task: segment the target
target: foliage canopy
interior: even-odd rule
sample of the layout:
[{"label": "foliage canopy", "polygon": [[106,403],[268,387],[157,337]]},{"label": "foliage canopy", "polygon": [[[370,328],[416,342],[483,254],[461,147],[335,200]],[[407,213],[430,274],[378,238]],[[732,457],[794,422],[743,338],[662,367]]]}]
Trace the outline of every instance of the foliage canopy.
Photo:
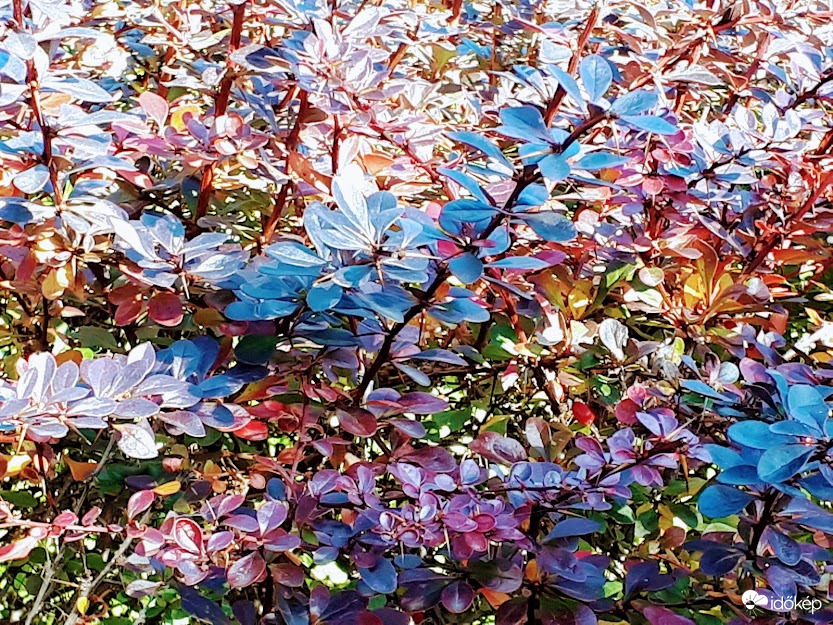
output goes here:
[{"label": "foliage canopy", "polygon": [[[833,567],[833,385],[833,245],[833,27],[829,10],[814,2],[585,2],[166,0],[160,2],[0,1],[0,358],[0,620],[30,625],[154,623],[400,625],[419,623],[702,625],[828,621]],[[814,610],[778,609],[774,598],[810,599]]]}]

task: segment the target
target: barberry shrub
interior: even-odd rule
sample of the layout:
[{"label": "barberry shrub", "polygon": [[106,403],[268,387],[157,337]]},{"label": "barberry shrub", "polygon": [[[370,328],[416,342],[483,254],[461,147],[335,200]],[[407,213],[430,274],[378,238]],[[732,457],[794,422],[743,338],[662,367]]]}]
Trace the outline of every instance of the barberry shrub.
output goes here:
[{"label": "barberry shrub", "polygon": [[40,624],[397,625],[427,623],[700,625],[829,621],[833,534],[833,287],[833,24],[828,6],[808,0],[495,2],[372,0],[3,0],[0,4],[0,333],[0,622]]}]

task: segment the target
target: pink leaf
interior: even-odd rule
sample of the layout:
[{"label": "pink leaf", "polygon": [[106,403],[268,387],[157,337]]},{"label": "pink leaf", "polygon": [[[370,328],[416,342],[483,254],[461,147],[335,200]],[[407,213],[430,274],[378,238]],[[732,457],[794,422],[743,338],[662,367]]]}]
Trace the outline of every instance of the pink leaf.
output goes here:
[{"label": "pink leaf", "polygon": [[157,123],[160,128],[164,127],[166,120],[168,116],[169,108],[168,104],[165,99],[158,95],[147,91],[139,95],[139,102],[143,110]]},{"label": "pink leaf", "polygon": [[23,559],[27,557],[32,550],[37,544],[37,540],[30,536],[29,536],[13,543],[0,547],[0,562]]},{"label": "pink leaf", "polygon": [[102,511],[100,507],[95,506],[85,513],[81,520],[82,526],[90,526],[97,520],[100,515]]},{"label": "pink leaf", "polygon": [[132,520],[151,506],[155,498],[155,493],[151,490],[140,490],[133,494],[129,499],[127,509],[128,520]]},{"label": "pink leaf", "polygon": [[234,588],[242,588],[250,585],[260,580],[266,571],[266,562],[258,552],[254,552],[237,561],[229,568],[227,576],[229,584]]},{"label": "pink leaf", "polygon": [[70,511],[65,511],[58,515],[53,521],[53,525],[59,527],[64,528],[77,522],[78,518],[76,514]]},{"label": "pink leaf", "polygon": [[189,519],[179,519],[174,523],[173,534],[175,542],[182,548],[192,553],[201,553],[203,542],[203,535],[201,529],[197,523]]}]

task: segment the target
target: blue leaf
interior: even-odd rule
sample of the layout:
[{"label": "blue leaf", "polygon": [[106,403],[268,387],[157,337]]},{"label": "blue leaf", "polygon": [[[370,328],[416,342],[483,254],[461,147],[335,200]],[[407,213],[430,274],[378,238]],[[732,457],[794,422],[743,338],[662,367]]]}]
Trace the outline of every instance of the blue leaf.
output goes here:
[{"label": "blue leaf", "polygon": [[544,142],[551,142],[551,137],[539,109],[533,106],[522,106],[501,110],[500,117],[502,124],[497,130],[506,136],[518,139],[527,140],[538,139]]},{"label": "blue leaf", "polygon": [[549,197],[549,193],[545,186],[540,184],[531,184],[524,188],[520,195],[516,204],[516,207],[530,207],[539,206],[545,203]]},{"label": "blue leaf", "polygon": [[548,542],[555,539],[568,537],[572,537],[584,535],[598,531],[602,526],[599,522],[583,518],[570,518],[559,522],[546,537],[543,542]]},{"label": "blue leaf", "polygon": [[649,115],[626,115],[620,117],[620,120],[631,126],[641,130],[662,135],[675,135],[679,130],[672,124],[660,117]]},{"label": "blue leaf", "polygon": [[815,450],[815,447],[810,447],[800,444],[791,444],[768,448],[758,461],[758,475],[762,481],[770,483],[780,483],[789,479],[801,471],[809,458]]},{"label": "blue leaf", "polygon": [[711,457],[711,461],[719,467],[724,470],[737,466],[745,465],[746,463],[739,453],[729,448],[714,444],[706,444],[704,447]]},{"label": "blue leaf", "polygon": [[402,291],[401,293],[395,292],[374,292],[360,295],[356,298],[365,303],[371,309],[380,315],[394,322],[399,323],[404,320],[404,313],[409,309],[413,302],[403,295],[407,292]]},{"label": "blue leaf", "polygon": [[486,225],[496,213],[495,208],[484,203],[469,199],[458,199],[448,203],[442,208],[439,219],[440,226],[447,232],[458,235],[463,233],[467,226],[477,231],[481,228],[485,228]]},{"label": "blue leaf", "polygon": [[553,183],[562,181],[569,176],[571,170],[570,166],[567,162],[565,156],[561,154],[552,154],[542,159],[538,164],[541,173],[544,178]]},{"label": "blue leaf", "polygon": [[810,426],[798,421],[786,420],[788,421],[780,421],[775,423],[770,426],[770,431],[777,434],[792,436],[809,437],[815,438],[819,435],[820,429],[814,424]]},{"label": "blue leaf", "polygon": [[529,213],[521,215],[521,219],[539,236],[546,241],[561,243],[573,240],[577,234],[574,224],[570,219],[560,213],[552,211],[543,211],[535,213]]},{"label": "blue leaf", "polygon": [[698,505],[699,509],[704,516],[711,518],[721,518],[736,514],[744,509],[754,498],[752,495],[729,486],[719,485],[711,485],[704,490],[700,495],[698,499]]},{"label": "blue leaf", "polygon": [[685,389],[703,396],[720,401],[726,401],[727,397],[719,393],[712,388],[710,386],[699,380],[684,380],[679,384]]},{"label": "blue leaf", "polygon": [[362,580],[366,585],[374,591],[381,594],[388,594],[394,592],[397,587],[397,576],[396,571],[392,563],[388,560],[384,558],[378,558],[374,566],[367,568],[359,568],[359,573]]},{"label": "blue leaf", "polygon": [[19,198],[5,198],[0,205],[0,220],[3,220],[22,225],[29,223],[34,219],[34,216],[25,203]]},{"label": "blue leaf", "polygon": [[470,146],[480,151],[486,155],[502,164],[510,170],[514,169],[510,162],[496,145],[481,135],[477,133],[469,131],[459,131],[457,132],[451,132],[447,133],[450,138]]},{"label": "blue leaf", "polygon": [[770,587],[776,596],[783,597],[796,597],[797,591],[795,576],[790,570],[782,566],[776,564],[767,568],[765,574]]},{"label": "blue leaf", "polygon": [[181,605],[184,610],[193,616],[203,621],[218,625],[231,625],[231,621],[216,603],[205,598],[198,592],[186,586],[181,586],[179,590],[181,597]]},{"label": "blue leaf", "polygon": [[429,310],[429,315],[442,322],[452,324],[456,324],[466,321],[477,323],[482,323],[489,320],[490,316],[489,311],[485,309],[470,299],[462,298],[458,298],[450,301],[432,306]]},{"label": "blue leaf", "polygon": [[534,257],[508,257],[489,264],[488,267],[492,268],[511,269],[523,269],[535,271],[549,267],[550,263]]},{"label": "blue leaf", "polygon": [[739,465],[722,471],[717,477],[717,481],[723,484],[738,486],[750,486],[761,482],[756,466],[752,465]]},{"label": "blue leaf", "polygon": [[597,55],[591,55],[582,59],[579,69],[580,76],[591,102],[596,103],[602,98],[609,88],[612,82],[613,76],[609,63],[603,58]]},{"label": "blue leaf", "polygon": [[791,442],[790,438],[773,433],[767,424],[759,421],[745,421],[731,425],[728,430],[728,435],[731,440],[738,444],[755,449],[760,449],[764,450]]},{"label": "blue leaf", "polygon": [[795,540],[779,531],[770,525],[765,531],[764,534],[766,541],[772,549],[778,559],[785,564],[789,566],[794,566],[801,560],[802,550],[800,544]]},{"label": "blue leaf", "polygon": [[579,159],[575,164],[577,168],[593,171],[614,167],[628,162],[629,158],[605,152],[595,152],[586,155]]},{"label": "blue leaf", "polygon": [[628,93],[617,99],[611,106],[610,113],[622,116],[631,116],[638,115],[653,108],[658,103],[658,97],[654,92],[643,90],[636,90]]},{"label": "blue leaf", "polygon": [[197,386],[201,397],[206,398],[221,398],[226,397],[238,391],[244,384],[239,381],[224,374],[213,376],[204,381]]},{"label": "blue leaf", "polygon": [[584,99],[581,94],[578,84],[572,76],[565,72],[555,65],[549,65],[548,68],[550,72],[567,94],[580,106],[584,106]]},{"label": "blue leaf", "polygon": [[743,554],[736,550],[732,550],[728,548],[715,548],[704,551],[699,563],[699,567],[702,572],[708,575],[720,576],[725,575],[733,570],[741,559]]},{"label": "blue leaf", "polygon": [[483,275],[483,266],[481,262],[477,257],[470,253],[465,253],[450,260],[448,266],[453,275],[466,284],[470,284],[477,281]]},{"label": "blue leaf", "polygon": [[467,190],[473,195],[475,199],[487,205],[491,203],[490,202],[483,190],[474,178],[462,172],[446,168],[439,168],[437,171],[441,174],[453,180],[462,187]]},{"label": "blue leaf", "polygon": [[341,300],[343,292],[340,286],[332,282],[327,285],[318,286],[314,286],[308,291],[306,299],[307,303],[312,310],[318,312],[324,311],[336,307]]},{"label": "blue leaf", "polygon": [[790,387],[788,395],[788,406],[789,414],[792,418],[809,425],[818,426],[823,425],[829,413],[829,409],[824,400],[821,394],[815,387],[809,385],[799,384]]}]

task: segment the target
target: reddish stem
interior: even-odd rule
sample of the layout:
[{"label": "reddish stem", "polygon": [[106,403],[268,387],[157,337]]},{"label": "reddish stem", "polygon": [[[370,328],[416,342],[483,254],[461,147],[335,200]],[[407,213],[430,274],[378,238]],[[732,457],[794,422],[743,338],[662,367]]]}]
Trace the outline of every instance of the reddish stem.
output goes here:
[{"label": "reddish stem", "polygon": [[[301,127],[309,106],[307,92],[301,89],[299,99],[299,109],[292,129],[286,141],[286,148],[287,152],[284,169],[287,176],[290,176],[290,159],[298,144]],[[283,184],[279,193],[274,207],[264,225],[261,240],[262,244],[268,244],[271,240],[275,233],[278,221],[283,213],[292,184],[291,178]]]},{"label": "reddish stem", "polygon": [[[218,94],[215,101],[214,114],[215,119],[226,114],[229,102],[231,90],[235,77],[233,69],[232,53],[240,47],[246,5],[245,1],[233,7],[233,20],[226,66],[226,72],[221,80]],[[194,219],[195,224],[206,215],[213,192],[215,161],[206,166],[203,172]]]}]

